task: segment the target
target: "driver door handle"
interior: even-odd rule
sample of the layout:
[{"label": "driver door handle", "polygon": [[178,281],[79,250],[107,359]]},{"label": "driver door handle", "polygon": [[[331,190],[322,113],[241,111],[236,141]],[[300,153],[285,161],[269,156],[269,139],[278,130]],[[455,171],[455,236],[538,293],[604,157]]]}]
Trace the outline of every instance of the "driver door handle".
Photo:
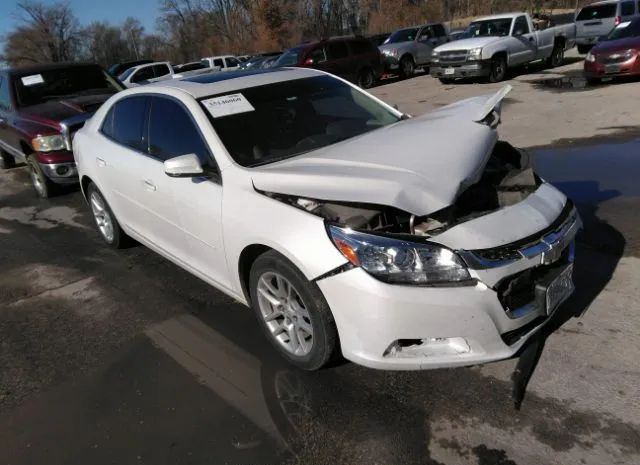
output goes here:
[{"label": "driver door handle", "polygon": [[145,189],[152,192],[157,190],[156,185],[150,180],[144,180],[143,182]]},{"label": "driver door handle", "polygon": [[98,167],[105,167],[106,165],[106,164],[105,160],[99,157],[96,157],[96,162]]}]

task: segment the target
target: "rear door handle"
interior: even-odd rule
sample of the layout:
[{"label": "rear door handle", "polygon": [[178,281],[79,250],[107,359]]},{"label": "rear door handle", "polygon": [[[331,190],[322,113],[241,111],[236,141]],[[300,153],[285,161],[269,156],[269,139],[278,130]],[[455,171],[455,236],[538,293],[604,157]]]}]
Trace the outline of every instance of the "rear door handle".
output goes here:
[{"label": "rear door handle", "polygon": [[105,167],[106,165],[106,164],[105,160],[99,157],[96,157],[96,162],[98,167]]},{"label": "rear door handle", "polygon": [[146,190],[151,191],[156,191],[157,188],[153,182],[149,180],[144,180],[143,182]]}]

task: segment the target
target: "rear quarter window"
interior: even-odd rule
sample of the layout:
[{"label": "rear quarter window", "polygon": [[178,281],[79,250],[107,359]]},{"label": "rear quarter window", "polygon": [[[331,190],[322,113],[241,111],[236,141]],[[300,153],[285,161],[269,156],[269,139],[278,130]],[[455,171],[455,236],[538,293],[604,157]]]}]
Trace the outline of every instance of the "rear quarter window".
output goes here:
[{"label": "rear quarter window", "polygon": [[444,26],[441,24],[437,24],[433,25],[433,30],[436,37],[442,37],[447,35]]}]

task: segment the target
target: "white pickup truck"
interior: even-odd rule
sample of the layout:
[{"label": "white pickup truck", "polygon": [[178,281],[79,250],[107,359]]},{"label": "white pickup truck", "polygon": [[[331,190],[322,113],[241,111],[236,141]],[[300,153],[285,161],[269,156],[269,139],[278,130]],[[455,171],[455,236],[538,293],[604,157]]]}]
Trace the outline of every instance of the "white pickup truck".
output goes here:
[{"label": "white pickup truck", "polygon": [[467,38],[447,43],[436,48],[433,53],[430,72],[433,77],[438,78],[445,84],[461,78],[486,77],[491,82],[498,82],[505,79],[509,68],[544,59],[550,67],[560,66],[564,59],[564,52],[575,45],[576,29],[575,24],[567,24],[543,29],[539,26],[535,27],[531,17],[526,13],[511,13],[479,18],[471,23],[465,34]]},{"label": "white pickup truck", "polygon": [[169,62],[152,62],[154,63],[143,64],[130,68],[119,76],[119,80],[125,87],[129,88],[169,79],[177,79],[211,72],[211,69],[207,68],[177,73]]}]

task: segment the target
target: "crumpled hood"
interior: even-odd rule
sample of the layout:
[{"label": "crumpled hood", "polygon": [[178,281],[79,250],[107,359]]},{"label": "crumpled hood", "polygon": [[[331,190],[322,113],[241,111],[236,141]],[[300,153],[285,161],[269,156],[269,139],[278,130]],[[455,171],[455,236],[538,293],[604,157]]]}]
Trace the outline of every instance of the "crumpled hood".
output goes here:
[{"label": "crumpled hood", "polygon": [[446,43],[437,47],[434,51],[441,52],[445,51],[464,50],[468,50],[485,47],[494,42],[500,40],[500,37],[479,37],[463,39],[451,42]]},{"label": "crumpled hood", "polygon": [[330,201],[355,202],[395,207],[406,212],[422,216],[442,209],[452,204],[460,192],[480,178],[497,138],[497,132],[486,125],[477,123],[495,108],[499,110],[501,101],[509,87],[495,95],[474,98],[445,107],[437,111],[403,121],[339,143],[287,160],[251,170],[254,185],[257,190]]}]

